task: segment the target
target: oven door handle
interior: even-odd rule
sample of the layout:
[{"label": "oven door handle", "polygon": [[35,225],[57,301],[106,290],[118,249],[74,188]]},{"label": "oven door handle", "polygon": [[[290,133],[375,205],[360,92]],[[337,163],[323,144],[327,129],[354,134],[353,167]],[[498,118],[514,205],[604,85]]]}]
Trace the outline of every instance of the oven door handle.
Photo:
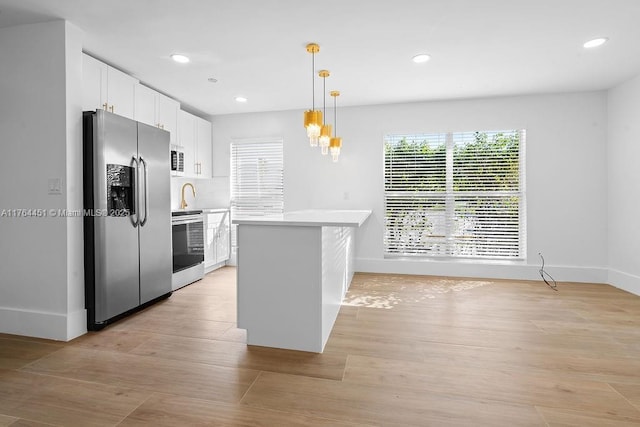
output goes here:
[{"label": "oven door handle", "polygon": [[202,223],[203,225],[203,219],[199,218],[185,218],[183,219],[172,219],[172,225],[180,225],[196,223]]}]

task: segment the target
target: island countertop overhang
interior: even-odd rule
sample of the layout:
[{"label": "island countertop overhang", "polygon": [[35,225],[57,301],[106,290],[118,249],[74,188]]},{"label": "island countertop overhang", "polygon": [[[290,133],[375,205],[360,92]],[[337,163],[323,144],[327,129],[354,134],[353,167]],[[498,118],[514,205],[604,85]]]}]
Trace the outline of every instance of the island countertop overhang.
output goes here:
[{"label": "island countertop overhang", "polygon": [[313,210],[302,210],[286,212],[278,215],[262,216],[252,216],[233,219],[231,223],[241,225],[268,225],[291,226],[303,226],[358,227],[362,225],[371,214],[372,210],[329,210],[315,209]]}]

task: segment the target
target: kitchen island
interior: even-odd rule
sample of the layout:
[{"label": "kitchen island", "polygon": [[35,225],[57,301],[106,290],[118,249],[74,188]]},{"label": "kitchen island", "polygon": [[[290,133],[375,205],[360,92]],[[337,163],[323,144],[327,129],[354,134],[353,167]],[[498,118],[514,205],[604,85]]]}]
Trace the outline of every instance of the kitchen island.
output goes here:
[{"label": "kitchen island", "polygon": [[354,273],[354,258],[355,232],[372,213],[368,210],[306,210],[289,212],[276,216],[246,217],[231,222],[238,225],[237,240],[237,285],[238,327],[247,330],[247,344],[321,353],[324,348]]}]

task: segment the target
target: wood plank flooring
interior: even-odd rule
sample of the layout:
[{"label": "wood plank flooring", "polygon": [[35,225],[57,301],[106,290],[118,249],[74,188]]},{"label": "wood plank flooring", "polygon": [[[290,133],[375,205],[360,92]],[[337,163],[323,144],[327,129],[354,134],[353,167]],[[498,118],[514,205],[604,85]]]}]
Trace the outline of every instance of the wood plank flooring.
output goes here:
[{"label": "wood plank flooring", "polygon": [[188,425],[261,426],[640,426],[640,298],[607,285],[559,283],[557,293],[538,281],[478,280],[422,276],[356,274],[323,355],[245,345],[245,332],[235,327],[236,302],[235,269],[227,266],[206,276],[202,281],[177,291],[168,299],[97,333],[90,333],[68,343],[0,334],[0,426],[165,426]]}]

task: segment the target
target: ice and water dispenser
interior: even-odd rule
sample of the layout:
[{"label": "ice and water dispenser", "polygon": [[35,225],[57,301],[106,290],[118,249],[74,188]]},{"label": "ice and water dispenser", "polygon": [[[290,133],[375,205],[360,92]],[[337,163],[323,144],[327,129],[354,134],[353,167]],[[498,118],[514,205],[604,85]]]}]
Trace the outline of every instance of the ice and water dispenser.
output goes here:
[{"label": "ice and water dispenser", "polygon": [[107,206],[108,216],[127,216],[135,214],[135,181],[134,177],[135,170],[133,167],[113,164],[107,164]]}]

